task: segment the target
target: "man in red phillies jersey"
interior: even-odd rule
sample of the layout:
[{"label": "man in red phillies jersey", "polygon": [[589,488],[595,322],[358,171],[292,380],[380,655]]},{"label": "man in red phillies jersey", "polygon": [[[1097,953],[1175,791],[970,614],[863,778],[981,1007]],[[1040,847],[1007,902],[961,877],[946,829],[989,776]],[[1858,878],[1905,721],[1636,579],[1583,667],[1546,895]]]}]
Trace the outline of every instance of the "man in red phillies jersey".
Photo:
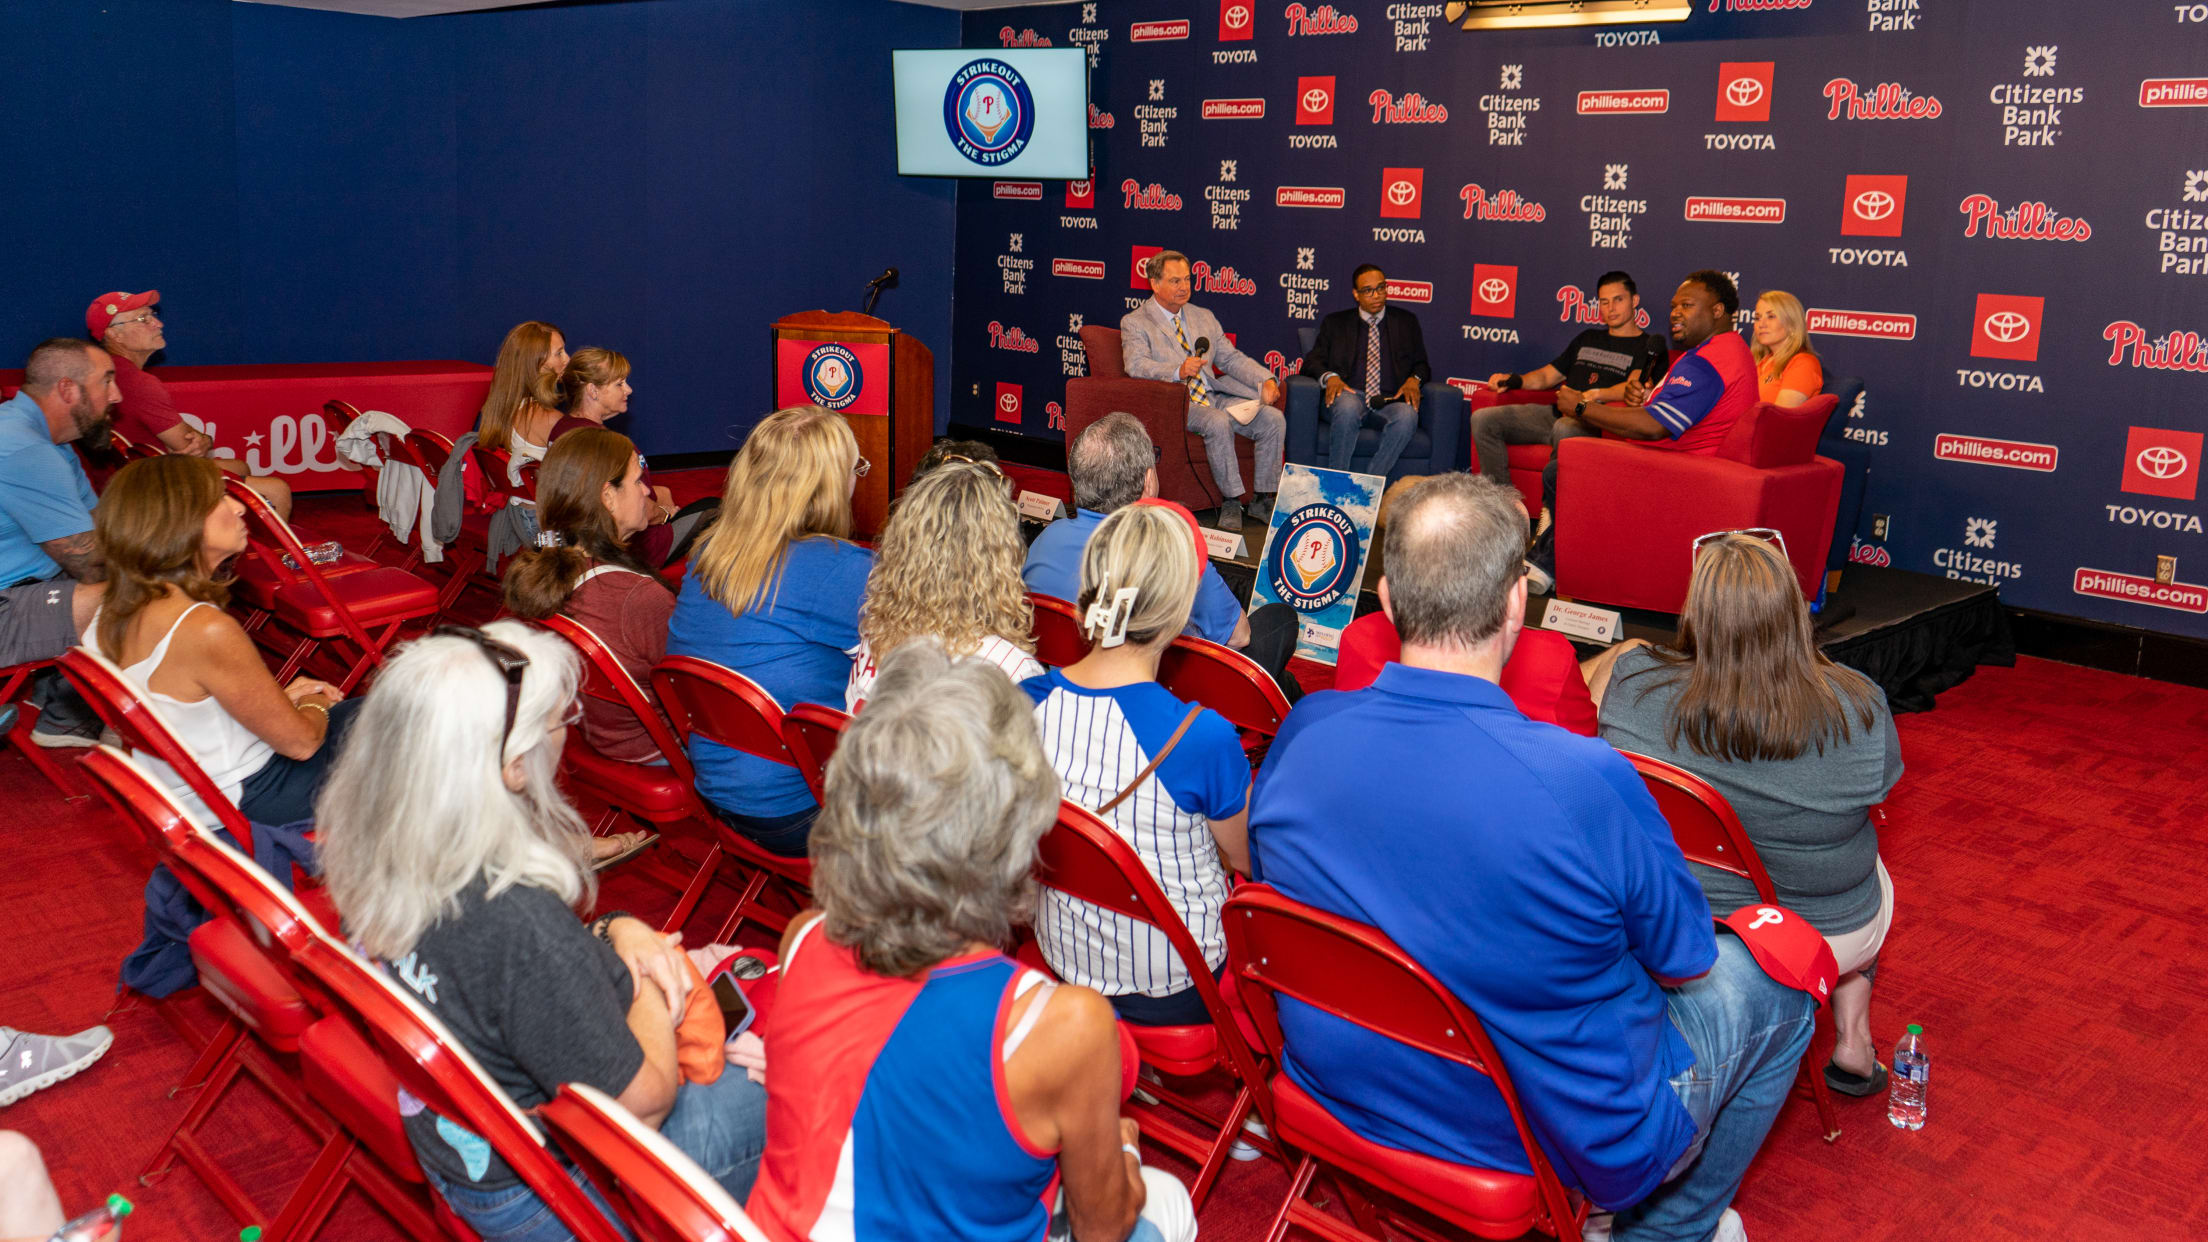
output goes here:
[{"label": "man in red phillies jersey", "polygon": [[[1671,305],[1671,336],[1680,352],[1661,383],[1629,383],[1623,401],[1582,404],[1577,417],[1614,436],[1641,442],[1644,447],[1713,456],[1737,421],[1755,407],[1758,399],[1756,368],[1748,343],[1733,329],[1740,299],[1734,283],[1724,273],[1705,269],[1689,275],[1674,294]],[[1563,520],[1556,510],[1559,454],[1553,454],[1544,472],[1544,502],[1553,519],[1528,554],[1529,587],[1545,594],[1553,584],[1555,523]]]}]

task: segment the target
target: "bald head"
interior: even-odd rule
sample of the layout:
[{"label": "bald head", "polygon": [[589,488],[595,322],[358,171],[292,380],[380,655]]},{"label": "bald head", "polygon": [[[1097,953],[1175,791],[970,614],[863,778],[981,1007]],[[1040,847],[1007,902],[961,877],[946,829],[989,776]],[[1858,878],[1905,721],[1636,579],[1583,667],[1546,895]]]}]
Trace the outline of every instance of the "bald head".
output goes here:
[{"label": "bald head", "polygon": [[1391,507],[1383,554],[1390,612],[1405,645],[1471,647],[1495,635],[1504,626],[1511,590],[1522,576],[1528,521],[1518,492],[1475,474],[1450,473],[1414,483]]}]

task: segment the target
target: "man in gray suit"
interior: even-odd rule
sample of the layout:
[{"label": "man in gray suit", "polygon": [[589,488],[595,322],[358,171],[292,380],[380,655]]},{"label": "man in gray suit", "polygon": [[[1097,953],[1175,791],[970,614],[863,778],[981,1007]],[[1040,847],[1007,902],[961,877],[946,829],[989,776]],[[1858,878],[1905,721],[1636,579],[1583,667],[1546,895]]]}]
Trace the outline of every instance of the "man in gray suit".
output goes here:
[{"label": "man in gray suit", "polygon": [[[1237,434],[1254,441],[1255,490],[1247,505],[1248,516],[1261,523],[1269,520],[1284,458],[1285,420],[1276,407],[1280,387],[1266,366],[1237,350],[1212,312],[1189,304],[1193,284],[1186,255],[1168,249],[1150,258],[1146,272],[1154,297],[1121,320],[1124,370],[1133,377],[1182,383],[1188,390],[1187,427],[1202,437],[1216,483],[1225,498],[1215,525],[1224,531],[1242,528],[1245,492],[1234,447]],[[1248,423],[1240,423],[1221,407],[1249,397],[1261,403]],[[1209,342],[1199,358],[1198,345]]]}]

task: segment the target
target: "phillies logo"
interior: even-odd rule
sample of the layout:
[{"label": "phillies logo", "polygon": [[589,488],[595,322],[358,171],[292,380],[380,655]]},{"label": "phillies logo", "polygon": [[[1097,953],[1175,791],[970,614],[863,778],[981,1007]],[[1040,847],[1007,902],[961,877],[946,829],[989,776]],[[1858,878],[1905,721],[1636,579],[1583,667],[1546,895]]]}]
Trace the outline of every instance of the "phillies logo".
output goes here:
[{"label": "phillies logo", "polygon": [[1018,424],[1022,422],[1022,385],[998,382],[996,386],[995,409],[995,420],[1002,423]]},{"label": "phillies logo", "polygon": [[1027,353],[1037,353],[1039,348],[1038,342],[1028,336],[1018,327],[1007,328],[998,321],[991,321],[988,325],[991,347],[996,349]]},{"label": "phillies logo", "polygon": [[2090,240],[2093,229],[2084,218],[2065,217],[2053,211],[2043,202],[2027,201],[2003,213],[1995,200],[1985,194],[1972,194],[1962,200],[1959,209],[1966,218],[1965,237],[1977,236],[1982,228],[1987,239],[2068,241],[2081,242]]},{"label": "phillies logo", "polygon": [[1064,206],[1070,209],[1076,208],[1093,210],[1095,206],[1095,185],[1092,172],[1091,179],[1066,182]]},{"label": "phillies logo", "polygon": [[1251,296],[1257,291],[1254,281],[1242,277],[1231,265],[1215,269],[1206,261],[1198,261],[1192,264],[1193,292]]},{"label": "phillies logo", "polygon": [[1313,10],[1300,3],[1287,5],[1284,14],[1288,22],[1288,36],[1352,34],[1359,28],[1355,17],[1340,13],[1331,5],[1322,5]]},{"label": "phillies logo", "polygon": [[1874,544],[1866,544],[1857,537],[1851,536],[1851,545],[1848,557],[1848,562],[1882,567],[1891,565],[1891,555],[1884,547]]},{"label": "phillies logo", "polygon": [[1470,314],[1486,317],[1513,318],[1515,314],[1515,294],[1519,268],[1513,265],[1476,264],[1473,269]]},{"label": "phillies logo", "polygon": [[1384,168],[1382,178],[1382,203],[1380,212],[1381,218],[1419,219],[1421,212],[1423,168]]},{"label": "phillies logo", "polygon": [[2198,470],[2204,439],[2203,433],[2134,426],[2129,429],[2121,487],[2122,491],[2191,501],[2197,498]]},{"label": "phillies logo", "polygon": [[1846,178],[1841,234],[1851,236],[1899,237],[1903,232],[1908,177],[1904,175],[1851,175]]},{"label": "phillies logo", "polygon": [[1492,222],[1519,223],[1533,223],[1545,220],[1546,214],[1543,204],[1525,199],[1515,189],[1504,189],[1491,196],[1479,183],[1469,183],[1460,188],[1459,196],[1464,204],[1463,218]]},{"label": "phillies logo", "polygon": [[1302,358],[1287,359],[1279,350],[1267,351],[1262,360],[1263,364],[1281,381],[1292,375],[1300,373]]},{"label": "phillies logo", "polygon": [[999,35],[1003,48],[1045,48],[1053,46],[1048,37],[1040,37],[1032,28],[1015,32],[1011,26],[1000,27]]},{"label": "phillies logo", "polygon": [[1065,420],[1063,408],[1059,402],[1055,401],[1046,402],[1047,428],[1061,431],[1065,430]]},{"label": "phillies logo", "polygon": [[1336,78],[1332,76],[1307,76],[1298,78],[1296,125],[1332,125]]},{"label": "phillies logo", "polygon": [[1970,356],[2029,362],[2037,360],[2044,300],[2040,297],[1982,294],[1977,296],[1974,312],[1974,333]]},{"label": "phillies logo", "polygon": [[1255,0],[1221,0],[1218,24],[1218,40],[1223,41],[1245,41],[1253,38],[1255,15],[1253,5]]},{"label": "phillies logo", "polygon": [[1372,124],[1437,124],[1446,122],[1449,115],[1446,107],[1428,103],[1423,96],[1415,92],[1405,95],[1399,101],[1384,88],[1375,90],[1368,98],[1368,105],[1373,108]]},{"label": "phillies logo", "polygon": [[[1598,326],[1604,323],[1597,300],[1592,294],[1573,285],[1564,285],[1557,290],[1556,297],[1560,307],[1559,322],[1568,323],[1573,322]],[[1635,324],[1646,330],[1652,321],[1648,311],[1643,307],[1635,311]]]},{"label": "phillies logo", "polygon": [[2208,372],[2208,348],[2199,332],[2173,331],[2151,342],[2141,326],[2131,321],[2116,321],[2104,328],[2104,339],[2113,345],[2107,361],[2110,366],[2122,365],[2126,351],[2130,351],[2130,366],[2146,369]]},{"label": "phillies logo", "polygon": [[831,410],[841,410],[855,402],[863,389],[863,371],[854,352],[840,344],[823,344],[810,351],[801,365],[802,385],[812,402]]},{"label": "phillies logo", "polygon": [[1769,122],[1770,114],[1774,62],[1723,62],[1719,68],[1719,86],[1714,119],[1720,122]]},{"label": "phillies logo", "polygon": [[1111,113],[1099,110],[1093,101],[1088,105],[1088,125],[1090,129],[1113,129],[1116,125],[1116,117]]},{"label": "phillies logo", "polygon": [[1180,195],[1167,192],[1156,182],[1145,187],[1130,177],[1122,182],[1123,207],[1129,209],[1152,210],[1180,210],[1184,204]]},{"label": "phillies logo", "polygon": [[1913,94],[1898,83],[1881,83],[1866,92],[1854,82],[1843,78],[1833,78],[1822,90],[1829,103],[1827,119],[1874,120],[1911,120],[1934,119],[1942,114],[1941,102],[1934,96]]}]

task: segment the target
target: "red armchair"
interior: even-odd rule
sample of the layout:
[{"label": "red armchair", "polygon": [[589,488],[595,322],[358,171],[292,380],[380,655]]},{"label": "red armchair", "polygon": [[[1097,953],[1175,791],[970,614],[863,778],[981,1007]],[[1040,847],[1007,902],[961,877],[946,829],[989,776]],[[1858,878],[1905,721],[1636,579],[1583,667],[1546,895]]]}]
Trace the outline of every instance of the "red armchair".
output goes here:
[{"label": "red armchair", "polygon": [[1828,393],[1792,409],[1761,403],[1735,426],[1714,456],[1667,452],[1622,439],[1579,437],[1561,443],[1556,530],[1556,590],[1560,595],[1612,605],[1677,613],[1684,603],[1692,562],[1692,540],[1712,531],[1761,526],[1779,529],[1805,597],[1817,594],[1834,525],[1843,477],[1841,464],[1815,454],[1816,443],[1838,400]]},{"label": "red armchair", "polygon": [[[1214,481],[1201,437],[1188,431],[1186,423],[1187,393],[1177,382],[1135,379],[1125,374],[1119,329],[1085,325],[1080,332],[1088,360],[1088,376],[1067,381],[1065,434],[1069,445],[1087,426],[1113,412],[1129,412],[1142,422],[1160,453],[1157,464],[1160,495],[1195,510],[1217,507],[1223,499]],[[1244,480],[1255,479],[1251,441],[1237,437],[1236,446]]]},{"label": "red armchair", "polygon": [[[1542,485],[1541,476],[1552,453],[1548,444],[1514,444],[1507,447],[1508,470],[1511,484],[1519,491],[1530,517],[1537,518],[1541,507]],[[1467,425],[1460,440],[1466,446],[1464,458],[1458,465],[1478,471],[1477,448],[1472,436],[1470,420],[1479,411],[1490,407],[1521,404],[1555,405],[1555,390],[1538,391],[1518,389],[1501,391],[1484,388],[1468,391],[1466,402]]]}]

